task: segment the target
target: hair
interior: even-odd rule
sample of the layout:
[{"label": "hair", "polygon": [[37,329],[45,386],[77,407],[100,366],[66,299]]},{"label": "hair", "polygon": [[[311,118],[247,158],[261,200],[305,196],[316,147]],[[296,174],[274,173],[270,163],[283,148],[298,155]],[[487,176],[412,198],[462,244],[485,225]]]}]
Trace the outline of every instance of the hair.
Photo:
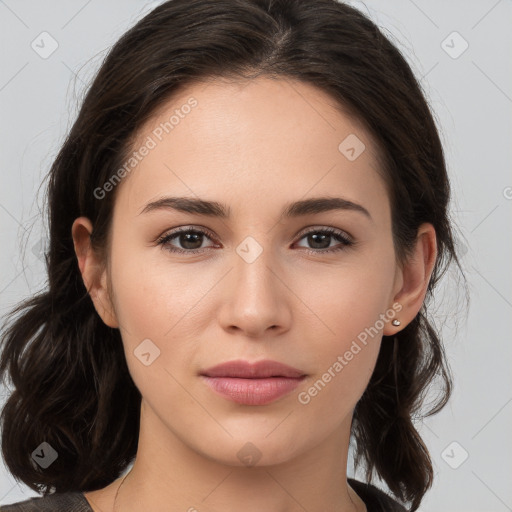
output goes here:
[{"label": "hair", "polygon": [[[412,421],[435,377],[441,379],[442,389],[426,417],[442,409],[452,393],[452,379],[440,337],[426,309],[436,283],[454,260],[460,270],[449,213],[450,189],[442,146],[434,120],[420,85],[402,54],[370,19],[351,6],[331,0],[170,0],[159,6],[135,24],[111,48],[86,93],[76,119],[50,169],[47,190],[49,233],[49,248],[46,254],[47,287],[13,308],[2,331],[0,369],[3,382],[8,374],[14,387],[1,412],[2,456],[10,472],[32,489],[43,493],[97,490],[115,481],[135,458],[138,444],[141,395],[128,372],[120,331],[105,325],[96,311],[80,274],[71,234],[73,220],[86,215],[93,223],[92,247],[106,257],[116,189],[100,198],[93,192],[108,182],[129,156],[139,129],[184,86],[203,80],[220,78],[249,79],[259,76],[295,80],[314,85],[335,100],[335,104],[361,122],[376,143],[382,157],[380,168],[389,194],[393,240],[398,260],[403,263],[414,245],[420,224],[427,222],[435,227],[438,253],[423,305],[413,321],[393,337],[384,336],[373,374],[354,410],[351,432],[356,448],[354,457],[357,468],[364,460],[368,482],[377,474],[400,501],[409,503],[414,512],[433,482],[433,467],[428,451]],[[44,440],[58,452],[58,458],[44,471],[32,461],[32,453]]]}]

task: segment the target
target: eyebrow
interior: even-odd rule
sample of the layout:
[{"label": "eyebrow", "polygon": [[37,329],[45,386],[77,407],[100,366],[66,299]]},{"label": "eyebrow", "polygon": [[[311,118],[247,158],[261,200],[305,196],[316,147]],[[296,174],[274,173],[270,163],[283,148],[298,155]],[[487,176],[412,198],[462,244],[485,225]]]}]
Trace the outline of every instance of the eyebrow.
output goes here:
[{"label": "eyebrow", "polygon": [[[172,209],[183,212],[227,219],[231,217],[231,209],[219,202],[187,197],[164,197],[147,204],[139,214],[164,209]],[[361,205],[353,202],[349,200],[337,197],[318,197],[298,201],[286,204],[282,214],[286,218],[291,218],[337,210],[352,211],[358,212],[363,214],[371,220],[373,220],[368,210]]]}]

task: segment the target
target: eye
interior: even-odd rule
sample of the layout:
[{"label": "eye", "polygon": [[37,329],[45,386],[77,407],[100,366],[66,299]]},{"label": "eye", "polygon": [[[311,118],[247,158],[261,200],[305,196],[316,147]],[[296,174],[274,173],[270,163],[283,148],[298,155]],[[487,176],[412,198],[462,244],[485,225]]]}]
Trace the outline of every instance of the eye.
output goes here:
[{"label": "eye", "polygon": [[[161,237],[157,241],[157,243],[164,246],[164,248],[172,252],[193,254],[198,252],[202,252],[202,237],[206,237],[210,238],[210,234],[205,230],[196,228],[194,229],[186,227],[182,228],[179,228]],[[183,248],[177,248],[170,243],[173,239],[177,238],[180,244],[183,244]]]},{"label": "eye", "polygon": [[[199,228],[182,227],[165,234],[157,240],[157,244],[174,253],[193,254],[201,252],[208,248],[203,246],[204,237],[213,239],[212,235],[207,231]],[[333,228],[317,228],[302,234],[300,240],[307,238],[307,242],[313,245],[313,249],[306,249],[308,253],[317,254],[336,252],[342,250],[355,244],[348,235],[341,231]],[[182,247],[177,247],[171,243],[175,238]],[[331,242],[334,240],[339,242],[337,246],[331,247]]]},{"label": "eye", "polygon": [[[333,228],[323,228],[321,229],[314,229],[302,234],[301,239],[307,238],[307,242],[313,245],[314,250],[307,249],[307,252],[315,254],[329,253],[343,250],[347,247],[354,245],[354,243],[347,234],[341,231]],[[333,239],[339,242],[338,246],[331,247],[330,244],[333,240]]]}]

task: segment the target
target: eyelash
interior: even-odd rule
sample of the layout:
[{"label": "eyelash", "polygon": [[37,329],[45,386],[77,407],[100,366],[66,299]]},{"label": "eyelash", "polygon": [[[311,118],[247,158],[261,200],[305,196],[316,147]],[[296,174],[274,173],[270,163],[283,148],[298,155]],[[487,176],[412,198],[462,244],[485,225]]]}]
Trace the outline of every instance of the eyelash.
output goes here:
[{"label": "eyelash", "polygon": [[[211,239],[214,239],[208,231],[198,228],[193,228],[195,229],[184,227],[186,228],[179,228],[171,232],[164,235],[157,239],[157,244],[162,246],[167,250],[174,253],[189,254],[196,254],[202,252],[208,248],[192,249],[181,249],[168,245],[171,240],[181,233],[192,233],[204,235]],[[337,252],[354,245],[356,243],[351,240],[342,232],[333,228],[324,228],[320,229],[314,229],[302,234],[299,240],[311,234],[325,234],[330,235],[343,244],[340,246],[328,249],[305,249],[308,253],[317,255],[321,254]]]}]

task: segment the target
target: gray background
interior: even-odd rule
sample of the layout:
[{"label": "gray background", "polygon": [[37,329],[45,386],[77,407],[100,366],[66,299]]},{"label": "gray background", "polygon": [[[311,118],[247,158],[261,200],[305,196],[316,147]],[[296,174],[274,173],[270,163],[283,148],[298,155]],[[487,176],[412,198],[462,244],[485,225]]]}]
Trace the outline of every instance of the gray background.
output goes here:
[{"label": "gray background", "polygon": [[[512,432],[511,317],[512,300],[510,263],[511,259],[512,157],[512,3],[508,0],[437,1],[415,0],[355,0],[350,3],[370,16],[401,49],[419,78],[433,108],[444,145],[454,193],[451,216],[460,228],[459,241],[471,296],[470,310],[465,311],[456,287],[456,274],[452,272],[445,278],[436,301],[438,326],[442,330],[456,385],[452,399],[442,412],[417,425],[431,453],[435,472],[435,482],[420,508],[425,512],[498,512],[512,510]],[[0,139],[2,148],[0,194],[0,312],[2,316],[17,302],[41,288],[45,281],[42,251],[45,247],[44,224],[41,219],[43,179],[74,119],[85,88],[108,49],[122,33],[159,2],[78,0],[22,1],[0,0]],[[15,480],[0,463],[0,505],[38,495]],[[52,37],[59,47],[45,59],[40,52],[51,50]],[[3,401],[8,390],[0,389]]]}]

